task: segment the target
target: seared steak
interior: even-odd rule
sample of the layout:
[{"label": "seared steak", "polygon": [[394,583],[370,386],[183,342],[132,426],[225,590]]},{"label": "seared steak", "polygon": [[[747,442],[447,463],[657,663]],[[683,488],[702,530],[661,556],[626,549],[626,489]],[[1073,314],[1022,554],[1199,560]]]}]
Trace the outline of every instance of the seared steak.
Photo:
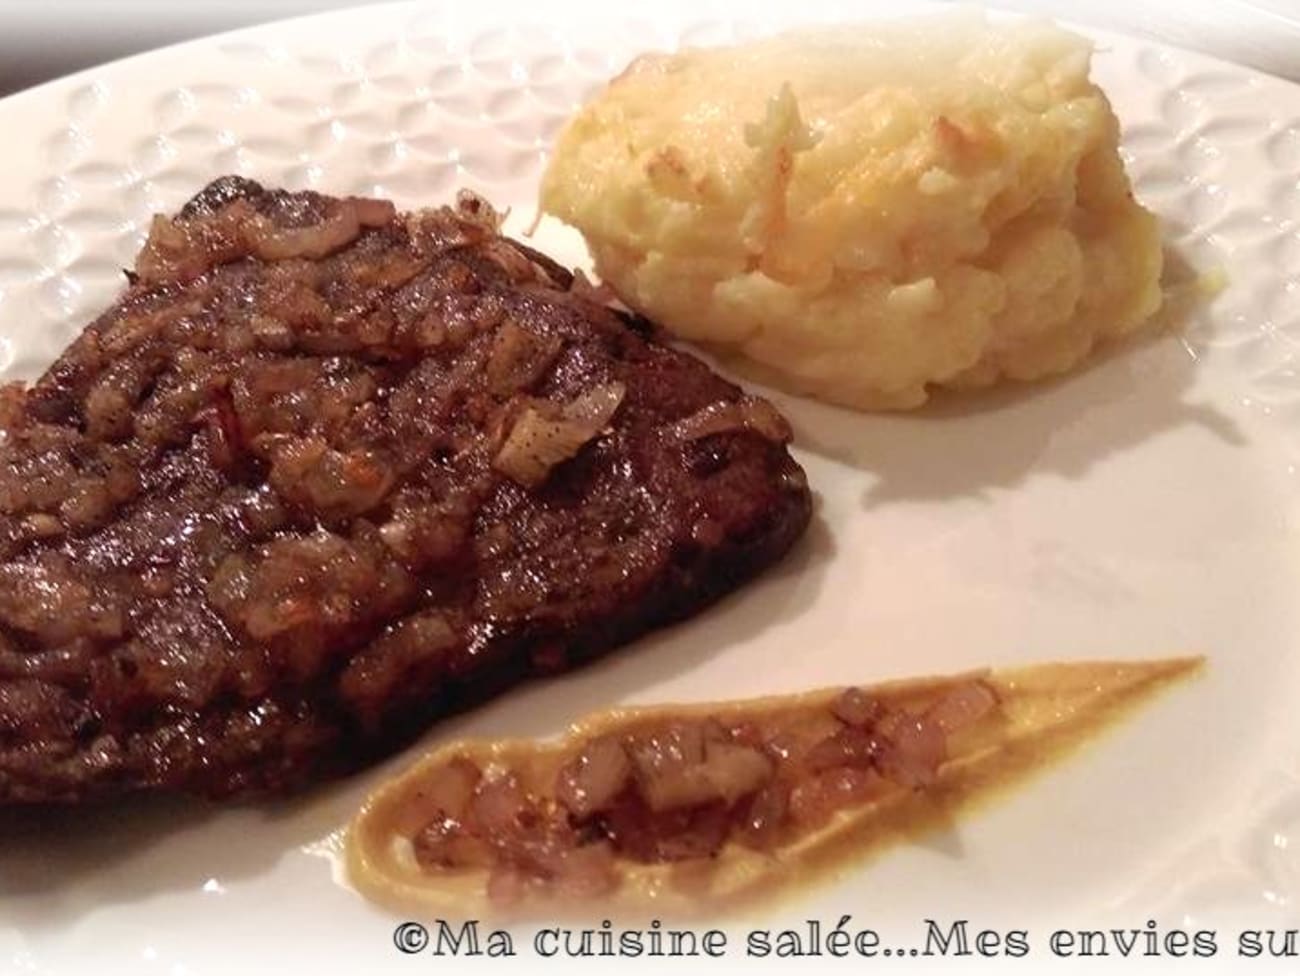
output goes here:
[{"label": "seared steak", "polygon": [[654,343],[636,319],[600,303],[585,280],[500,234],[487,203],[465,194],[455,207],[399,215],[388,202],[275,191],[229,176],[206,187],[173,218],[157,218],[125,292],[32,387],[0,387],[0,803],[74,800],[159,788],[220,796],[291,788],[381,755],[432,720],[528,675],[559,670],[703,606],[780,557],[809,522],[810,498],[803,474],[784,448],[789,428],[766,402],[747,396],[690,356]]}]

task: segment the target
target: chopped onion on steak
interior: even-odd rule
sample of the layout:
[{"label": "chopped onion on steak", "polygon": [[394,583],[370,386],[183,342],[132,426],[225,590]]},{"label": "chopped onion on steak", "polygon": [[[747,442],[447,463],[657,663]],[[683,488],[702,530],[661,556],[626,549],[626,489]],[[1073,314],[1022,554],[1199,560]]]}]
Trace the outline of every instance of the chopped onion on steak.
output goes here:
[{"label": "chopped onion on steak", "polygon": [[136,272],[146,283],[172,279],[187,281],[198,277],[216,266],[249,255],[269,261],[303,258],[317,260],[343,249],[356,240],[364,228],[384,226],[397,215],[391,201],[354,197],[332,200],[323,221],[298,227],[279,226],[240,199],[214,214],[188,219],[172,219],[160,215],[153,217],[148,240],[136,262]]},{"label": "chopped onion on steak", "polygon": [[496,469],[525,487],[536,488],[546,481],[555,466],[577,455],[581,448],[604,430],[617,410],[625,394],[623,383],[614,382],[595,387],[555,411],[552,404],[525,407],[518,417],[493,461]]},{"label": "chopped onion on steak", "polygon": [[687,442],[716,434],[750,430],[771,441],[782,444],[788,443],[794,437],[788,422],[768,401],[746,395],[735,401],[719,401],[708,406],[666,428],[667,437]]},{"label": "chopped onion on steak", "polygon": [[263,260],[274,261],[296,258],[320,259],[348,245],[360,235],[361,225],[356,206],[345,200],[322,223],[296,228],[277,227],[267,218],[259,216],[250,219],[245,225],[245,232],[253,254]]}]

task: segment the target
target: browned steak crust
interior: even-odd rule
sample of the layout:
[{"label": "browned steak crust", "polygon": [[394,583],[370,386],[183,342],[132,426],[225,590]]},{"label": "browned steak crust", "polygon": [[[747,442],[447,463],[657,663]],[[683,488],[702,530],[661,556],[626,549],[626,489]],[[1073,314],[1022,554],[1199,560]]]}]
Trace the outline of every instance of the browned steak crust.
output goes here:
[{"label": "browned steak crust", "polygon": [[479,200],[403,216],[386,203],[275,191],[229,176],[211,184],[171,219],[158,218],[126,291],[31,388],[0,387],[0,803],[77,800],[149,788],[220,796],[290,788],[366,761],[446,712],[531,674],[561,669],[702,606],[777,559],[807,526],[811,503],[803,473],[786,451],[784,421],[691,357],[647,340],[632,319],[583,296],[590,292],[550,260],[495,233],[491,210]]}]

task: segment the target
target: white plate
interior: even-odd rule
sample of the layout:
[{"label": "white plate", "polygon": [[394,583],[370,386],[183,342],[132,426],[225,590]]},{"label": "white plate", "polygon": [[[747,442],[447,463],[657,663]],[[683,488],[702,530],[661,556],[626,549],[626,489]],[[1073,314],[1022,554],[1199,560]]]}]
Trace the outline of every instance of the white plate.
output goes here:
[{"label": "white plate", "polygon": [[[1209,676],[1164,697],[1074,759],[920,845],[892,853],[759,913],[777,927],[810,917],[880,928],[888,945],[920,945],[924,918],[1029,929],[1032,960],[1051,958],[1045,939],[1055,925],[1220,925],[1220,960],[1235,953],[1233,924],[1284,926],[1300,893],[1300,690],[1296,454],[1299,423],[1300,88],[1208,58],[1106,35],[1094,67],[1117,107],[1140,196],[1163,216],[1171,243],[1196,265],[1226,271],[1228,290],[1180,334],[1137,344],[1068,379],[914,416],[860,416],[782,396],[820,503],[820,520],[785,565],[718,608],[577,673],[517,690],[427,736],[553,734],[578,713],[614,703],[744,696],[824,684],[1046,659],[1208,653]],[[0,102],[5,177],[0,183],[0,368],[30,378],[112,297],[154,211],[173,209],[211,177],[233,170],[282,185],[391,196],[409,207],[443,200],[464,183],[515,209],[513,226],[526,224],[546,144],[575,103],[640,49],[729,39],[801,20],[862,16],[862,4],[801,3],[760,23],[704,3],[657,3],[636,16],[478,3],[372,8],[241,32],[112,65]],[[417,754],[418,748],[378,769],[295,802],[214,812],[166,801],[0,820],[0,970],[22,972],[176,974],[282,971],[416,971],[448,961],[402,959],[389,942],[394,920],[333,881],[328,840],[369,788]],[[547,227],[540,242],[560,257],[581,260],[574,238]]]}]

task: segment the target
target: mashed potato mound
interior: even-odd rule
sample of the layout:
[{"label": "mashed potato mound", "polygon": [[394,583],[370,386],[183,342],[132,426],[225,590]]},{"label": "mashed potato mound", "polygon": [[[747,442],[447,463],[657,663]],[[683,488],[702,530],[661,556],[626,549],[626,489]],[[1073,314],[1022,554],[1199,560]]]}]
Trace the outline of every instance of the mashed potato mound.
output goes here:
[{"label": "mashed potato mound", "polygon": [[964,387],[1057,374],[1078,364],[1099,340],[1126,334],[1148,319],[1160,304],[1161,249],[1156,219],[1135,202],[1118,153],[1118,123],[1102,91],[1089,80],[1090,42],[1042,22],[994,28],[982,19],[947,15],[879,25],[802,32],[735,47],[641,57],[575,116],[561,134],[542,184],[542,207],[583,232],[599,273],[624,301],[677,334],[744,361],[776,385],[858,408],[909,408],[925,402],[929,385]]}]

